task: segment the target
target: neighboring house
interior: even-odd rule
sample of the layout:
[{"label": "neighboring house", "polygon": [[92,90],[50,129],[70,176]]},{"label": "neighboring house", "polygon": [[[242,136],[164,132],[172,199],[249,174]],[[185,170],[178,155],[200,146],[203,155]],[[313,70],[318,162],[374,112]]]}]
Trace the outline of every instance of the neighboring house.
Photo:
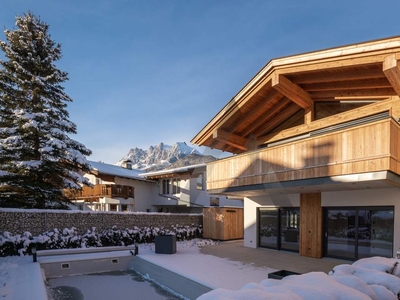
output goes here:
[{"label": "neighboring house", "polygon": [[157,195],[157,187],[155,182],[147,180],[140,175],[143,171],[132,169],[131,161],[126,161],[122,166],[90,161],[93,171],[89,174],[84,174],[94,186],[90,187],[84,186],[81,191],[70,191],[67,196],[71,199],[72,203],[82,210],[103,211],[152,211],[151,201],[154,195]]},{"label": "neighboring house", "polygon": [[205,177],[206,179],[206,164],[199,164],[188,166],[140,174],[148,180],[158,180],[159,194],[160,198],[154,198],[152,203],[159,212],[182,212],[203,213],[203,207],[226,207],[230,206],[239,207],[243,207],[243,200],[233,199],[229,199],[225,196],[208,194],[206,190]]},{"label": "neighboring house", "polygon": [[133,169],[130,161],[124,162],[121,166],[97,162],[89,161],[94,170],[89,174],[84,174],[94,186],[90,187],[84,186],[81,191],[74,190],[70,190],[65,194],[77,208],[81,210],[104,211],[132,211],[149,212],[202,213],[204,207],[214,206],[219,207],[235,206],[236,207],[243,207],[243,200],[228,200],[226,196],[216,195],[208,195],[205,186],[205,164],[196,165],[173,169],[147,173],[140,170]]},{"label": "neighboring house", "polygon": [[202,146],[206,146],[237,154],[214,162],[207,163],[207,188],[210,193],[244,198],[244,242],[247,247],[262,247],[299,252],[302,256],[317,257],[327,256],[354,260],[375,255],[393,257],[400,246],[400,97],[400,36],[275,59],[256,74],[190,142]]}]

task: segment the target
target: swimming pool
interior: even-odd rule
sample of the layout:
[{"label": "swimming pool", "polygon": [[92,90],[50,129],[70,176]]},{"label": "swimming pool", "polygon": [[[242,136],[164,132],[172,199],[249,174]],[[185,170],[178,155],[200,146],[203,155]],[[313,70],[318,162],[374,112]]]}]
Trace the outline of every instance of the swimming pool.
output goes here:
[{"label": "swimming pool", "polygon": [[106,300],[111,299],[111,300],[134,299],[140,300],[144,299],[149,300],[167,300],[188,299],[180,295],[175,294],[171,291],[147,280],[143,276],[132,270],[116,271],[95,274],[70,276],[47,279],[47,288],[49,300]]}]

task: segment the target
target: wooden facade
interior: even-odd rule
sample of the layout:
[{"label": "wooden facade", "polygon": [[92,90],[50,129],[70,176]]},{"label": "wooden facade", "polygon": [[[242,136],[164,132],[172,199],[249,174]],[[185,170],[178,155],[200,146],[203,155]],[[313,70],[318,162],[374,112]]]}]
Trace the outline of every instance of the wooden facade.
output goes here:
[{"label": "wooden facade", "polygon": [[218,240],[223,240],[242,239],[244,232],[244,221],[243,208],[219,208],[215,208],[212,207],[208,208],[203,208],[203,237],[206,238]]},{"label": "wooden facade", "polygon": [[400,125],[392,118],[385,119],[313,137],[308,137],[300,140],[262,149],[245,154],[231,157],[213,162],[207,164],[207,189],[212,190],[224,190],[233,187],[281,182],[344,175],[381,171],[390,171],[399,174],[400,168],[400,150],[398,146],[400,131]]},{"label": "wooden facade", "polygon": [[[303,256],[322,257],[322,221],[321,193],[380,188],[400,187],[400,148],[398,144],[400,136],[400,36],[390,38],[306,53],[272,60],[263,68],[240,90],[190,142],[199,146],[206,146],[235,154],[227,158],[207,163],[207,188],[211,193],[246,197],[253,208],[266,202],[263,197],[286,194],[299,195],[301,217],[299,253]],[[251,214],[249,224],[254,223],[256,211],[246,213],[246,217]],[[272,201],[275,206],[280,204]],[[249,199],[258,196],[255,200]]]},{"label": "wooden facade", "polygon": [[99,184],[92,187],[83,186],[81,190],[69,190],[65,191],[65,195],[72,200],[84,200],[90,202],[97,201],[101,198],[105,197],[112,198],[116,197],[119,198],[134,198],[134,187],[131,186],[119,185],[103,184]]}]

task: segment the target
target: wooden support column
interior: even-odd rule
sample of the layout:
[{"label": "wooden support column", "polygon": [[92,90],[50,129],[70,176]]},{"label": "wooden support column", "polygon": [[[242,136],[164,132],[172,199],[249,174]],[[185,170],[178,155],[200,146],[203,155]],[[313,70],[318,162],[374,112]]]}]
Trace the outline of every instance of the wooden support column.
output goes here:
[{"label": "wooden support column", "polygon": [[304,120],[304,124],[310,124],[313,120],[314,122],[314,108],[312,105],[312,107],[305,109]]},{"label": "wooden support column", "polygon": [[305,194],[300,194],[300,251],[300,255],[305,256],[316,258],[322,258],[323,229],[322,216],[321,193],[309,193]]}]

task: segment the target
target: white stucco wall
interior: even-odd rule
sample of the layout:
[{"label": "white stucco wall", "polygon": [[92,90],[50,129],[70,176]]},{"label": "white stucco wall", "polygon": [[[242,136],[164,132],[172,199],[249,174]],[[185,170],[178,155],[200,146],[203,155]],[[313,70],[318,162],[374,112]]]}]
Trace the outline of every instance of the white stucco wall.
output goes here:
[{"label": "white stucco wall", "polygon": [[158,196],[158,188],[155,182],[149,182],[124,178],[116,177],[115,180],[115,184],[120,185],[134,186],[134,211],[141,212],[146,212],[147,209],[152,211],[152,200],[154,196]]},{"label": "white stucco wall", "polygon": [[[148,210],[151,211],[156,211],[158,206],[176,206],[176,205],[197,207],[201,210],[204,207],[210,207],[210,197],[215,197],[219,198],[220,207],[226,207],[230,206],[239,207],[243,207],[243,200],[229,199],[225,196],[221,195],[209,195],[205,189],[203,190],[197,189],[197,176],[203,172],[197,172],[196,174],[188,175],[182,175],[175,178],[180,178],[180,193],[175,195],[172,194],[172,186],[170,186],[170,197],[167,195],[162,195],[162,178],[157,182],[137,180],[119,177],[115,176],[115,182],[101,180],[99,184],[113,184],[131,186],[135,188],[135,196],[133,200],[133,208],[134,211],[144,212]],[[92,184],[97,184],[95,175],[87,174],[84,176],[87,177]],[[127,204],[126,201],[119,201],[115,199],[115,201],[109,201],[106,203]],[[175,198],[179,198],[181,200],[176,200]],[[132,204],[130,200],[128,204]],[[204,180],[207,177],[203,176]]]},{"label": "white stucco wall", "polygon": [[[131,198],[129,201],[123,200],[124,201],[119,201],[115,199],[116,205],[118,202],[121,204],[133,204],[133,210],[138,212],[155,211],[155,209],[153,206],[153,202],[161,201],[165,201],[167,200],[159,195],[159,188],[156,182],[145,181],[125,178],[115,177],[115,182],[109,181],[101,180],[100,184],[113,184],[130,186],[134,187],[134,198],[132,202]],[[87,177],[92,184],[97,184],[96,180],[96,176],[91,174],[86,174],[85,177]],[[112,202],[108,201],[108,203],[114,203]]]},{"label": "white stucco wall", "polygon": [[[195,206],[200,207],[210,207],[210,198],[215,197],[219,198],[220,207],[232,206],[237,207],[243,207],[243,200],[233,199],[229,199],[225,196],[221,195],[216,195],[208,194],[204,188],[203,190],[197,189],[197,176],[191,177],[189,175],[183,176],[185,175],[179,177],[181,181],[180,189],[181,193],[180,194],[172,195],[180,198],[180,201],[173,200],[173,196],[169,201],[166,196],[153,202],[154,205],[176,205],[176,204],[188,206],[195,204]],[[162,178],[159,181],[159,192],[162,193]],[[170,186],[170,191],[172,194],[172,186]]]},{"label": "white stucco wall", "polygon": [[[394,218],[394,243],[393,254],[400,248],[400,188],[389,188],[387,189],[369,189],[353,191],[329,192],[323,192],[321,195],[321,201],[322,207],[347,206],[394,206],[395,215]],[[289,195],[279,195],[259,197],[249,197],[244,199],[244,246],[249,247],[256,248],[258,236],[257,224],[257,207],[273,207],[277,206],[282,207],[300,207],[300,194],[291,194]]]}]

